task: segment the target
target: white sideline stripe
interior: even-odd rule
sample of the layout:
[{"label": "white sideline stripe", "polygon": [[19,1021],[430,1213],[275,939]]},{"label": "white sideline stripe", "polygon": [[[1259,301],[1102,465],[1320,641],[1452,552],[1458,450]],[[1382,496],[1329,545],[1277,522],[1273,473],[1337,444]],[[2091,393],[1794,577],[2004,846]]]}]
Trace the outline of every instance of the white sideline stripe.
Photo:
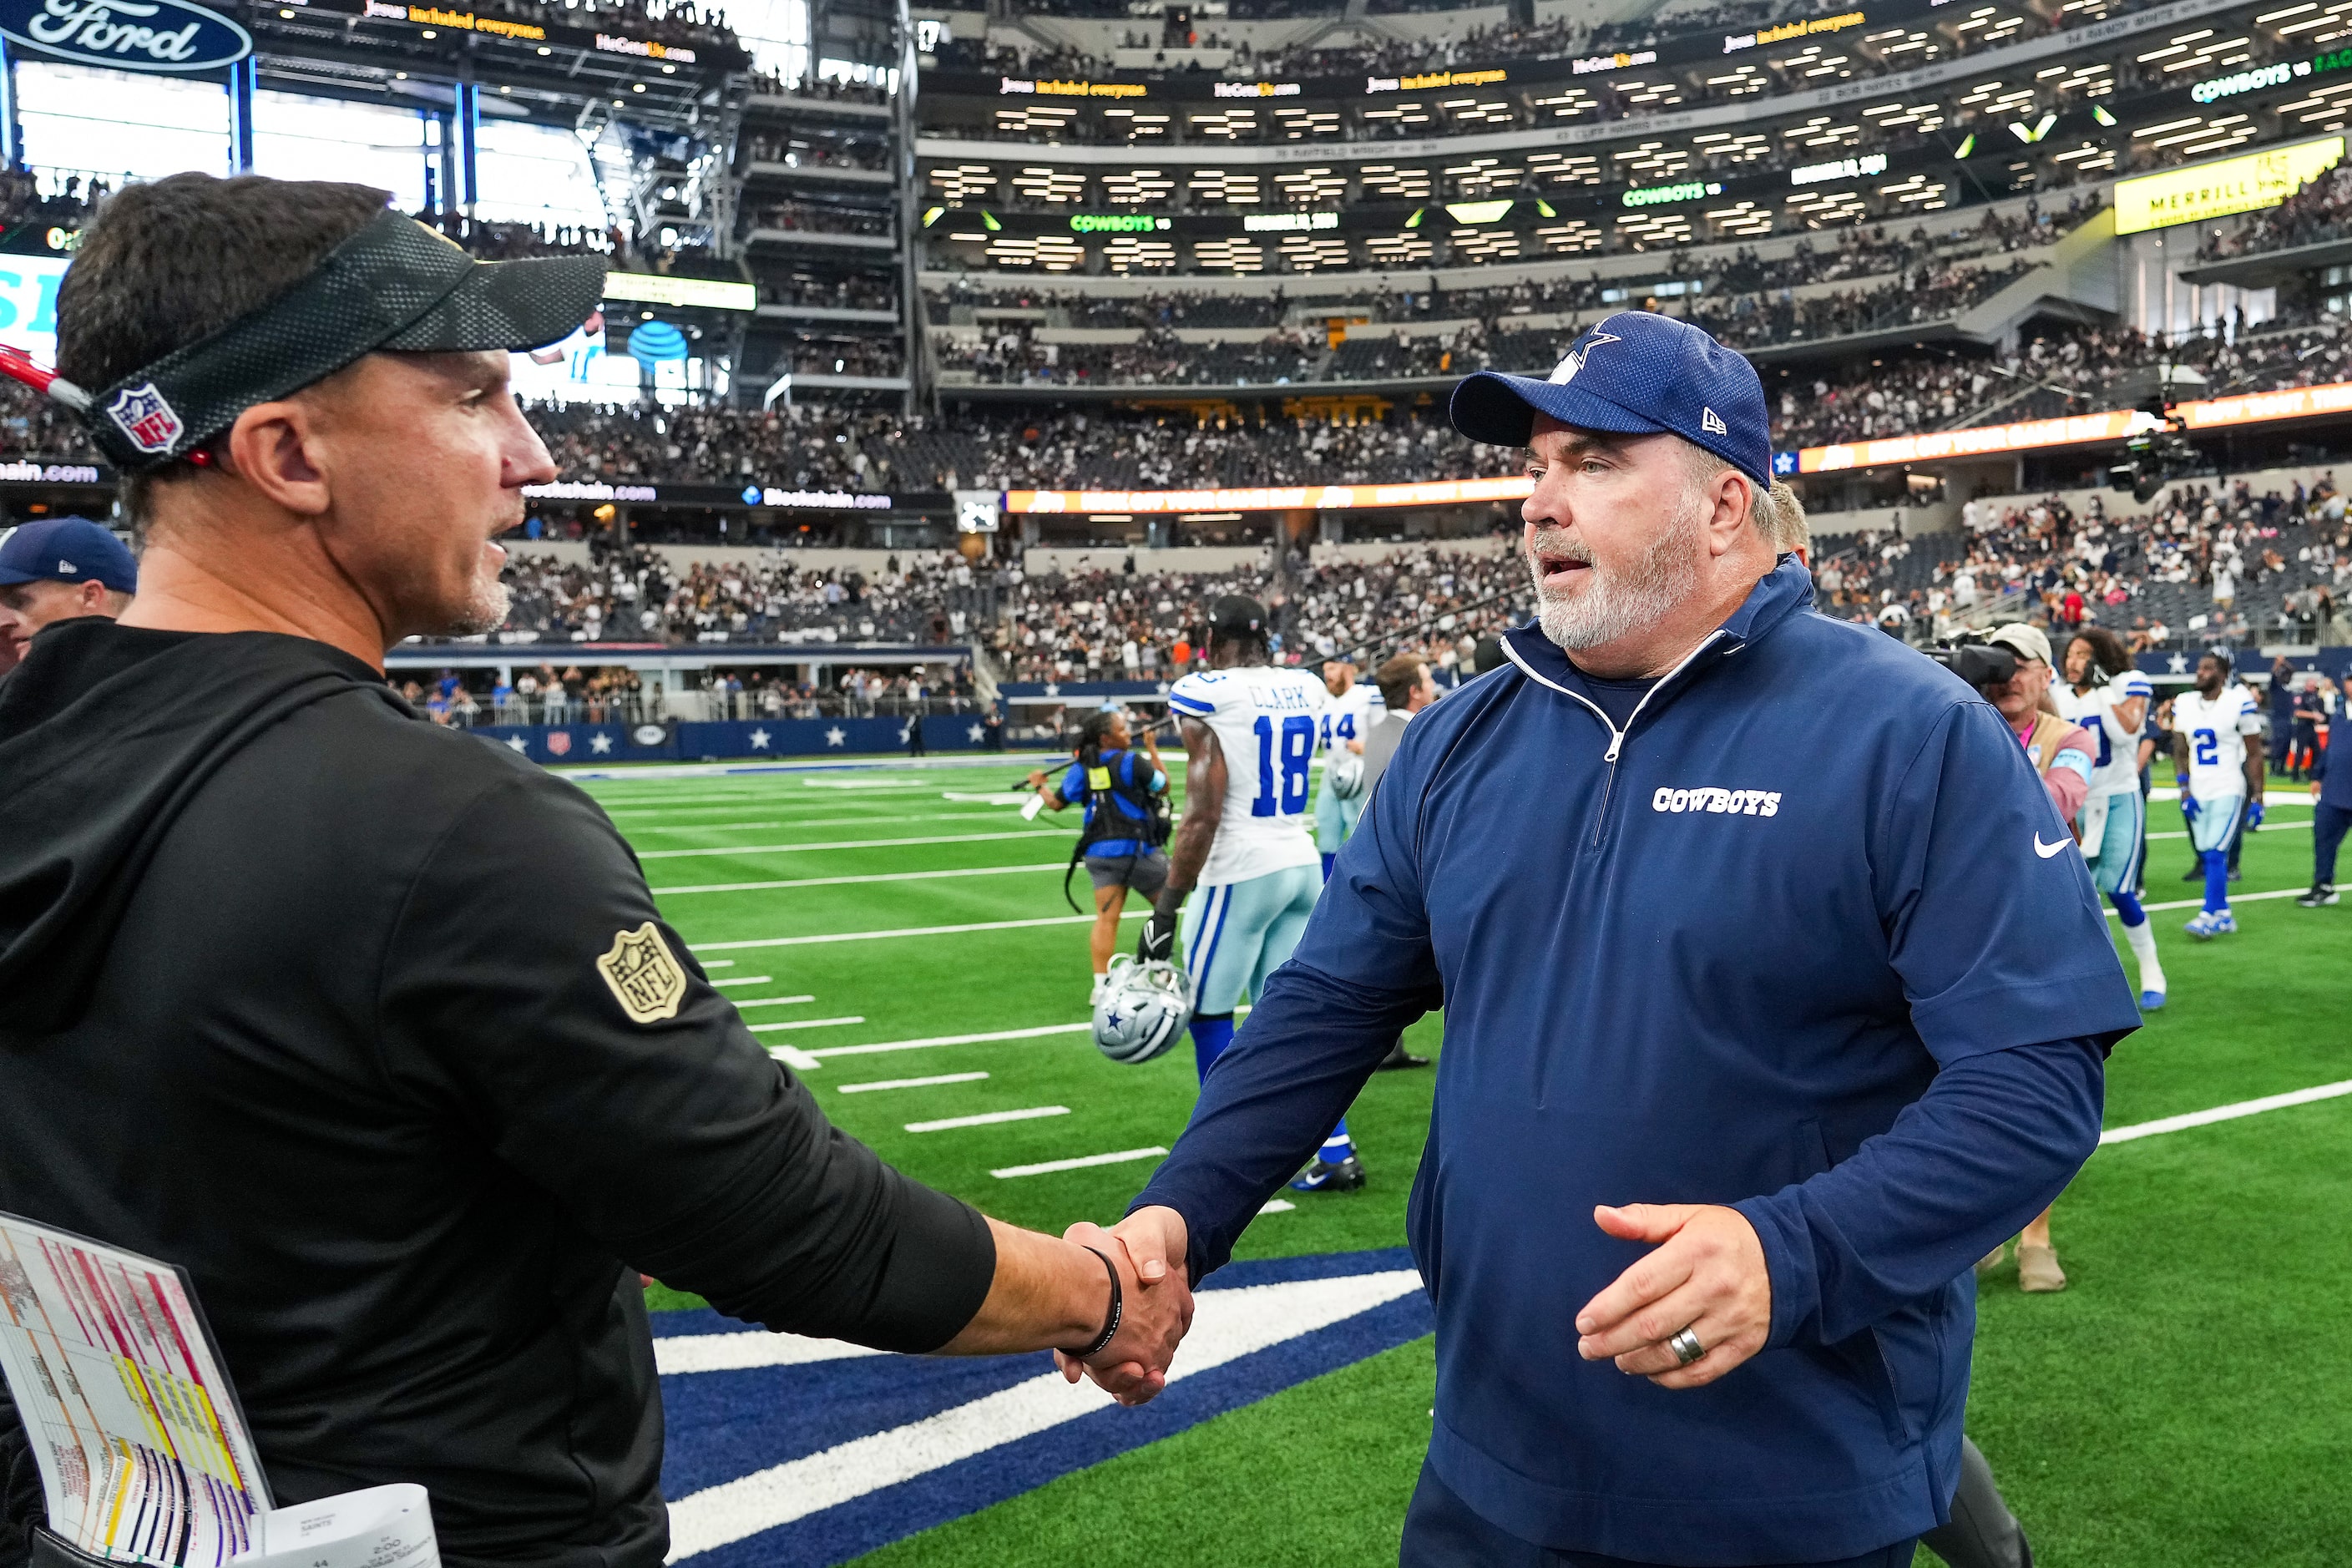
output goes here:
[{"label": "white sideline stripe", "polygon": [[2352,1079],[2257,1099],[2109,1130],[2102,1133],[2099,1142],[2102,1146],[2149,1137],[2259,1114],[2272,1110],[2352,1096]]},{"label": "white sideline stripe", "polygon": [[[2300,897],[2307,889],[2291,889],[2249,893],[2232,893],[2228,900],[2233,906],[2237,903]],[[2149,913],[2199,908],[2203,904],[2201,897],[2183,900],[2147,903],[2140,907]],[[2110,919],[2119,918],[2116,911],[2111,908],[2106,911]]]},{"label": "white sideline stripe", "polygon": [[[691,952],[700,952],[904,938],[1092,923],[1096,917],[1088,913],[1067,916],[1044,917],[1009,921],[763,939],[751,939],[688,945]],[[1142,920],[1151,912],[1146,909],[1127,911],[1121,919]]]},{"label": "white sideline stripe", "polygon": [[829,1057],[875,1054],[1005,1040],[1034,1038],[1061,1034],[1084,1033],[1092,1029],[1091,1021],[1072,1024],[922,1038],[827,1048],[819,1054]]},{"label": "white sideline stripe", "polygon": [[699,1373],[737,1371],[774,1366],[797,1365],[889,1353],[845,1342],[755,1331],[655,1338],[657,1373],[664,1376]]},{"label": "white sideline stripe", "polygon": [[1016,839],[1049,834],[1076,832],[1075,828],[1053,826],[1021,830],[891,838],[773,845],[681,848],[641,852],[639,859],[657,859],[908,847]]},{"label": "white sideline stripe", "polygon": [[866,1021],[861,1015],[838,1017],[753,1025],[746,1026],[751,1032],[772,1032],[861,1024]]},{"label": "white sideline stripe", "polygon": [[1011,1179],[1131,1162],[1164,1156],[1168,1152],[1164,1147],[1151,1147],[991,1170],[992,1176],[1000,1179]]},{"label": "white sideline stripe", "polygon": [[[739,1000],[735,1004],[739,1011],[745,1008],[775,1005],[805,1004],[814,1000],[813,994],[789,996]],[[763,977],[750,977],[729,984],[751,984],[756,980],[768,978]]]},{"label": "white sideline stripe", "polygon": [[929,790],[936,787],[939,781],[904,778],[885,778],[875,780],[824,780],[805,779],[802,781],[804,787],[824,789],[874,791]]},{"label": "white sideline stripe", "polygon": [[766,1047],[770,1057],[800,1072],[805,1072],[822,1068],[823,1064],[811,1054],[782,1043]]},{"label": "white sideline stripe", "polygon": [[[743,985],[772,982],[772,977],[766,975],[723,978],[710,983],[715,986]],[[719,961],[705,967],[732,967],[732,961]]]},{"label": "white sideline stripe", "polygon": [[1059,871],[1069,868],[1066,859],[1054,862],[1002,867],[955,868],[767,880],[724,884],[688,885],[650,889],[653,893],[666,896],[739,892],[825,886],[870,884],[990,876],[1038,871]]},{"label": "white sideline stripe", "polygon": [[[1056,1373],[1046,1373],[897,1429],[871,1435],[688,1495],[670,1503],[671,1562],[709,1552],[1106,1408],[1112,1400],[1090,1383],[1069,1384]],[[1193,1325],[1168,1377],[1172,1383],[1367,1312],[1422,1288],[1418,1273],[1408,1269],[1200,1292]],[[688,1353],[714,1360],[729,1352],[713,1350]],[[689,1336],[687,1342],[739,1336]],[[780,1336],[759,1334],[740,1337],[768,1341]]]},{"label": "white sideline stripe", "polygon": [[839,1093],[849,1094],[898,1089],[985,1080],[991,1076],[987,1071],[971,1071],[899,1079],[862,1081],[855,1084],[839,1086]]},{"label": "white sideline stripe", "polygon": [[1034,1120],[1071,1114],[1069,1108],[1062,1105],[1006,1110],[907,1123],[904,1130],[911,1134]]},{"label": "white sideline stripe", "polygon": [[947,801],[993,805],[1022,805],[1034,797],[1027,792],[1000,792],[992,794],[950,792],[942,792],[942,798]]},{"label": "white sideline stripe", "polygon": [[[2264,824],[2257,832],[2262,833],[2313,827],[2314,824],[2309,820],[2278,820],[2266,817]],[[2152,840],[2163,839],[2169,840],[2186,839],[2191,836],[2187,830],[2147,834],[2147,837]]]}]

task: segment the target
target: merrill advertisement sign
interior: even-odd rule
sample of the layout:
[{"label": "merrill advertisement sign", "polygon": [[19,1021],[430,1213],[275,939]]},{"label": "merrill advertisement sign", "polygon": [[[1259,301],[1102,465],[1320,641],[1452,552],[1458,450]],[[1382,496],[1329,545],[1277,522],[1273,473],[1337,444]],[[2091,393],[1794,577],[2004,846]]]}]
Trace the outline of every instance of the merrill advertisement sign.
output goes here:
[{"label": "merrill advertisement sign", "polygon": [[2280,205],[2313,178],[2341,163],[2345,151],[2345,137],[2337,135],[2269,149],[2206,163],[2117,182],[2114,192],[2118,236],[2261,210]]},{"label": "merrill advertisement sign", "polygon": [[252,53],[252,37],[238,22],[189,0],[0,0],[0,36],[58,59],[135,72],[197,73],[222,69]]}]

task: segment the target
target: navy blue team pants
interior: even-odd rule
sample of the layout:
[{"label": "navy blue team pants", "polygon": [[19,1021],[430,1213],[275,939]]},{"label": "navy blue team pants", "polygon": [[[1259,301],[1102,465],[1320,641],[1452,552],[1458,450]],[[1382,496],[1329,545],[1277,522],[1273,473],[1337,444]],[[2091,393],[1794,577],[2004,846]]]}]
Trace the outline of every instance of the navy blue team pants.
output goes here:
[{"label": "navy blue team pants", "polygon": [[[1424,1464],[1405,1520],[1400,1558],[1401,1568],[1657,1568],[1661,1566],[1593,1553],[1553,1549],[1528,1542],[1496,1528],[1473,1510]],[[1908,1539],[1855,1557],[1821,1563],[1762,1565],[1759,1568],[1910,1568],[1916,1542]]]},{"label": "navy blue team pants", "polygon": [[2315,883],[2333,883],[2338,849],[2352,824],[2352,811],[2323,802],[2315,803],[2314,816]]}]

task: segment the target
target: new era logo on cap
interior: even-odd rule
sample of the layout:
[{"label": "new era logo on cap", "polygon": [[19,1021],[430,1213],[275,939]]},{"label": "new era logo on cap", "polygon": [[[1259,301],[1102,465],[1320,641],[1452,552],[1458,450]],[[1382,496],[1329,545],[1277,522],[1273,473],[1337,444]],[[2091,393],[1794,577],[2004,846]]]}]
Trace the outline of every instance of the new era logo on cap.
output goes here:
[{"label": "new era logo on cap", "polygon": [[1703,407],[1702,428],[1707,432],[1717,435],[1728,434],[1724,422],[1712,407]]},{"label": "new era logo on cap", "polygon": [[60,559],[58,567],[60,574],[66,575],[72,575],[77,574],[77,569],[70,561]]}]

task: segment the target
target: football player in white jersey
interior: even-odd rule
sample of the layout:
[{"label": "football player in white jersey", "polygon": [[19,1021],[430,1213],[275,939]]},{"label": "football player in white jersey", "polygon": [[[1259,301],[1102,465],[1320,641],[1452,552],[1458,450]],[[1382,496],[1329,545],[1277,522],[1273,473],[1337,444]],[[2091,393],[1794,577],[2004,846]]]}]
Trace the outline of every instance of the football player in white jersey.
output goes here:
[{"label": "football player in white jersey", "polygon": [[1357,666],[1346,659],[1329,659],[1322,665],[1324,686],[1330,696],[1321,721],[1319,738],[1326,761],[1316,803],[1316,839],[1324,876],[1328,880],[1336,853],[1353,831],[1365,800],[1360,762],[1364,738],[1385,708],[1377,687],[1358,680]]},{"label": "football player in white jersey", "polygon": [[2096,888],[2112,901],[2140,972],[2140,1006],[2152,1011],[2165,1005],[2167,986],[2148,919],[2137,897],[2146,841],[2145,804],[2139,776],[2153,745],[2147,733],[2147,714],[2153,698],[2153,686],[2137,671],[2120,637],[2103,628],[2089,628],[2074,636],[2065,653],[2065,682],[2058,696],[2062,715],[2081,723],[2096,745],[2087,795],[2078,818],[2081,850],[2091,868]]},{"label": "football player in white jersey", "polygon": [[[1323,877],[1307,813],[1310,773],[1329,695],[1321,680],[1306,670],[1271,667],[1265,610],[1255,600],[1229,595],[1214,601],[1207,647],[1209,669],[1182,677],[1168,693],[1189,756],[1186,809],[1171,854],[1170,874],[1139,945],[1144,961],[1168,957],[1177,931],[1180,905],[1185,960],[1196,992],[1191,1029],[1202,1078],[1234,1037],[1234,1012],[1242,999],[1259,995],[1267,976],[1291,956],[1319,894]],[[1305,1191],[1345,1191],[1362,1186],[1365,1174],[1342,1119],[1293,1186]]]},{"label": "football player in white jersey", "polygon": [[2201,941],[2237,930],[2227,899],[2227,855],[2242,815],[2249,827],[2261,825],[2265,772],[2262,748],[2247,744],[2246,737],[2259,735],[2262,722],[2252,693],[2231,679],[2231,656],[2219,649],[2203,655],[2198,665],[2195,689],[2173,700],[2173,744],[2176,770],[2183,781],[2181,803],[2206,874],[2203,907],[2185,926],[2189,934]]}]

